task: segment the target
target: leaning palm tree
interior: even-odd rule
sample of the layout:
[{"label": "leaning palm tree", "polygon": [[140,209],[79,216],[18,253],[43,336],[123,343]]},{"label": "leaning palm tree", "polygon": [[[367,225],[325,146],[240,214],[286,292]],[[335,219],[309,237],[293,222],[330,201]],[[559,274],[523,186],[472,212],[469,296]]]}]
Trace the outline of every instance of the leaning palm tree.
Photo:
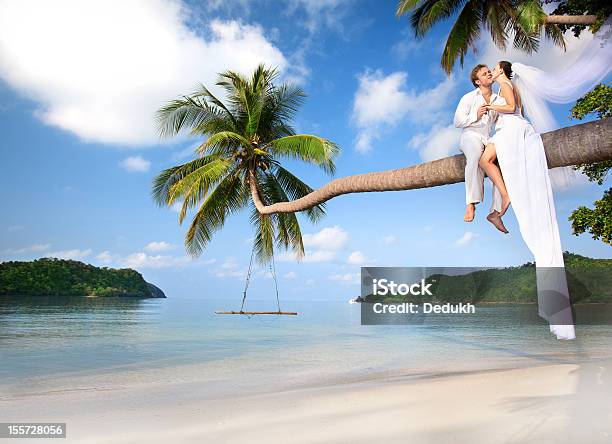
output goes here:
[{"label": "leaning palm tree", "polygon": [[558,25],[594,25],[598,18],[593,15],[546,15],[539,0],[399,0],[396,13],[400,17],[412,10],[410,22],[416,38],[423,38],[433,25],[458,13],[447,39],[441,60],[441,66],[449,75],[457,59],[459,59],[461,66],[469,49],[474,47],[482,29],[488,30],[494,44],[502,50],[506,49],[509,37],[513,35],[513,46],[528,53],[536,52],[539,46],[539,38],[542,32],[557,45],[565,49],[565,43],[562,32]]},{"label": "leaning palm tree", "polygon": [[[425,163],[392,170],[354,175],[335,179],[316,190],[296,200],[266,205],[259,197],[254,186],[251,191],[256,208],[261,214],[290,213],[306,210],[341,195],[355,193],[397,191],[433,187],[464,182],[465,157],[463,153]],[[572,126],[541,134],[549,168],[588,164],[605,161],[612,161],[612,117],[601,120]]]},{"label": "leaning palm tree", "polygon": [[[212,238],[214,232],[223,226],[227,216],[251,205],[251,221],[255,228],[253,251],[260,264],[268,264],[273,257],[275,241],[279,248],[292,248],[299,260],[305,255],[300,227],[295,213],[266,215],[258,212],[252,199],[252,189],[257,192],[258,202],[268,205],[303,197],[314,190],[281,165],[279,159],[286,158],[298,159],[320,166],[327,174],[335,173],[334,157],[339,153],[339,147],[329,140],[315,135],[297,134],[289,123],[304,100],[305,95],[302,89],[289,83],[274,85],[277,71],[259,64],[249,79],[231,70],[221,73],[217,84],[226,94],[226,101],[221,100],[202,84],[193,94],[170,102],[159,110],[156,116],[161,137],[171,137],[187,129],[192,136],[206,138],[196,150],[197,158],[184,164],[164,170],[154,179],[152,196],[160,206],[171,206],[182,201],[179,219],[181,225],[189,208],[198,207],[185,238],[186,249],[193,256],[200,255]],[[316,223],[324,214],[324,203],[313,206],[305,211],[311,222]]]}]

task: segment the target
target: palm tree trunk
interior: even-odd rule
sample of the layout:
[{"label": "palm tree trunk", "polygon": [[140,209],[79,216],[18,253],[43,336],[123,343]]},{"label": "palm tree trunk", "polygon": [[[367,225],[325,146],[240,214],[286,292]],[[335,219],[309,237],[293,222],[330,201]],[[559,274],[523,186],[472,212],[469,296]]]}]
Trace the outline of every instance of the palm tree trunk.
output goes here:
[{"label": "palm tree trunk", "polygon": [[592,25],[596,22],[597,18],[595,15],[550,15],[546,17],[546,23],[550,24],[567,25]]},{"label": "palm tree trunk", "polygon": [[[424,188],[457,183],[464,181],[465,156],[461,154],[449,157],[404,168],[356,175],[335,179],[322,187],[297,200],[277,203],[265,206],[260,198],[253,172],[249,172],[249,182],[254,205],[261,214],[285,213],[302,211],[340,195],[352,193],[394,191]],[[612,159],[612,118],[605,119],[564,128],[542,134],[549,168],[598,162]]]}]

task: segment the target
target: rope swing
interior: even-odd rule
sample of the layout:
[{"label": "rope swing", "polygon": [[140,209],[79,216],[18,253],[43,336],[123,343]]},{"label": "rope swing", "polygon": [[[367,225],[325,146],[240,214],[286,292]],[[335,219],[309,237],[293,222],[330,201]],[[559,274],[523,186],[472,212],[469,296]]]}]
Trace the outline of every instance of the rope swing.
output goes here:
[{"label": "rope swing", "polygon": [[215,311],[215,314],[228,315],[248,315],[246,316],[255,315],[297,315],[297,312],[285,312],[281,311],[275,267],[274,260],[274,255],[272,255],[272,260],[270,264],[270,271],[273,277],[276,291],[277,311],[244,311],[244,307],[247,296],[248,285],[249,285],[251,274],[253,259],[255,248],[253,247],[249,264],[243,295],[240,311]]}]

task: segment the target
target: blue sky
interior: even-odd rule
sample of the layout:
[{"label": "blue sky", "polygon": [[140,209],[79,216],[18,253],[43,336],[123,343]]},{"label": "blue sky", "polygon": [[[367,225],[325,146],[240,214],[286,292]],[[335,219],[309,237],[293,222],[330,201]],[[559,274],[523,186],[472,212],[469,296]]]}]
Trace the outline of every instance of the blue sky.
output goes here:
[{"label": "blue sky", "polygon": [[[566,55],[546,43],[535,58],[512,51],[503,55],[484,37],[478,43],[478,55],[470,54],[463,69],[458,66],[448,78],[438,65],[449,21],[436,26],[424,40],[413,40],[406,18],[395,18],[395,2],[344,0],[240,1],[186,2],[151,0],[128,2],[42,2],[33,15],[30,1],[0,1],[0,189],[0,260],[28,260],[43,256],[67,257],[102,266],[135,268],[172,297],[223,297],[238,302],[249,259],[252,233],[247,210],[231,217],[200,258],[187,257],[182,243],[190,218],[179,227],[176,209],[156,207],[150,196],[152,178],[163,169],[189,160],[197,141],[182,137],[161,143],[155,134],[152,115],[165,101],[189,92],[200,82],[212,86],[218,72],[231,68],[247,72],[260,61],[279,67],[283,80],[299,82],[309,95],[294,124],[298,131],[329,137],[342,147],[335,177],[398,168],[457,153],[458,132],[450,125],[457,101],[472,88],[467,77],[472,65],[481,61],[492,65],[500,58],[536,65],[544,69],[564,69],[590,36],[577,40],[569,35]],[[359,266],[493,266],[516,265],[533,259],[522,240],[512,211],[505,219],[510,235],[501,235],[484,218],[491,199],[488,182],[484,205],[479,205],[475,222],[463,223],[464,184],[431,189],[341,196],[326,203],[327,216],[315,226],[299,215],[307,251],[306,260],[298,263],[282,250],[277,253],[276,270],[282,299],[345,299],[359,294]],[[563,249],[593,257],[610,257],[610,247],[587,236],[572,236],[568,216],[578,205],[591,205],[611,182],[598,186],[577,175],[571,186],[557,186],[555,196]],[[330,180],[320,169],[291,160],[285,165],[315,189]],[[267,299],[274,289],[267,270],[255,266],[251,297]],[[561,127],[568,125],[569,104],[553,107]]]}]

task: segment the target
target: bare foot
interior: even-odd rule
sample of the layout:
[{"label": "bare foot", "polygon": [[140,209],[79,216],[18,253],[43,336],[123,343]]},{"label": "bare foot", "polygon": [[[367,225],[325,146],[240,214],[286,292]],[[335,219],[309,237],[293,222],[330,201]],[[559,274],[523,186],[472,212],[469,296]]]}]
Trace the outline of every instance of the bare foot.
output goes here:
[{"label": "bare foot", "polygon": [[489,214],[486,218],[490,222],[500,231],[507,234],[509,232],[504,225],[500,215],[500,213],[495,210]]},{"label": "bare foot", "polygon": [[505,196],[507,197],[502,197],[502,201],[501,210],[499,213],[499,215],[500,217],[504,215],[511,203],[509,196]]},{"label": "bare foot", "polygon": [[464,217],[464,221],[467,222],[472,222],[474,218],[475,210],[475,206],[472,202],[466,206],[466,211]]}]

